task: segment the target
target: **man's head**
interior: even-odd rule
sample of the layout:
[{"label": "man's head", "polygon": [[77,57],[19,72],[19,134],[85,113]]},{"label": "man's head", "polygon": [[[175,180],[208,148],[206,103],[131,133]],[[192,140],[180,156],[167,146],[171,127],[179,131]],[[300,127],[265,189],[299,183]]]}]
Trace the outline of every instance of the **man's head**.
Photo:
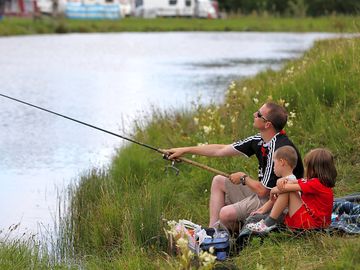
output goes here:
[{"label": "man's head", "polygon": [[276,150],[273,157],[274,161],[274,173],[279,177],[284,177],[292,173],[293,169],[297,166],[298,156],[296,151],[293,147],[289,146],[282,146]]},{"label": "man's head", "polygon": [[272,102],[267,102],[256,112],[254,113],[255,121],[254,126],[260,129],[271,128],[272,126],[275,130],[277,132],[281,131],[285,126],[286,125],[288,116],[286,111],[284,107]]}]

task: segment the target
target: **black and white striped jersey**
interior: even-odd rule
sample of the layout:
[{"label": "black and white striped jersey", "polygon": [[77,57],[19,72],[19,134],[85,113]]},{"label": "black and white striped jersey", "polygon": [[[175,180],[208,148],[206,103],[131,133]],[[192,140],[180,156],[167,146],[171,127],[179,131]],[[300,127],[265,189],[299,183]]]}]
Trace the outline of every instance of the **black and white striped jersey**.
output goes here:
[{"label": "black and white striped jersey", "polygon": [[299,152],[292,142],[286,135],[284,131],[277,133],[267,144],[261,137],[260,133],[238,141],[232,144],[233,148],[249,157],[253,155],[256,155],[259,164],[258,167],[258,179],[266,188],[270,189],[276,185],[276,181],[278,178],[275,174],[273,168],[274,168],[273,155],[276,150],[281,147],[287,145],[294,147],[298,155],[298,161],[293,173],[299,179],[303,177],[304,171],[302,160]]}]

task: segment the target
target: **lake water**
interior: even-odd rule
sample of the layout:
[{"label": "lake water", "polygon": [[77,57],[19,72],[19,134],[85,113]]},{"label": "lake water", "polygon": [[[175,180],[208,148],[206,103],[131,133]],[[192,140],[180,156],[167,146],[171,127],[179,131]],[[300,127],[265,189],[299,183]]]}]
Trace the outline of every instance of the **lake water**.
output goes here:
[{"label": "lake water", "polygon": [[[162,110],[189,108],[191,102],[198,99],[205,104],[222,101],[224,93],[231,81],[253,75],[267,68],[278,69],[286,60],[298,57],[313,45],[315,40],[334,37],[330,34],[238,33],[132,33],[49,35],[0,38],[0,93],[14,97],[126,136],[131,132],[133,120],[145,118],[153,106]],[[82,173],[94,167],[107,166],[115,149],[123,143],[121,139],[9,100],[0,97],[0,182],[0,230],[8,230],[9,226],[20,223],[20,232],[38,233],[39,228],[51,227],[56,216],[59,194]]]}]

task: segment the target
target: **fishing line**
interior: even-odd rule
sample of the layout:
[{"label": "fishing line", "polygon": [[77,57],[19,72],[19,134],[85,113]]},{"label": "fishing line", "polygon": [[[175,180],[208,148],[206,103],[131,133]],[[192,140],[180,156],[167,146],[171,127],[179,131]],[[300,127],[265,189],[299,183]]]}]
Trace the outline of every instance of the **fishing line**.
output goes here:
[{"label": "fishing line", "polygon": [[[162,150],[154,147],[150,145],[140,142],[124,136],[104,129],[96,126],[76,119],[56,112],[36,105],[26,102],[22,100],[5,95],[0,93],[0,96],[14,101],[46,112],[75,122],[89,127],[103,132],[120,138],[152,150],[157,152],[163,154],[164,159],[168,160],[169,153]],[[183,157],[179,157],[175,160],[169,160],[173,162],[172,163],[171,167],[176,169],[178,173],[178,170],[174,166],[175,161],[181,161],[203,169],[207,170],[216,174],[222,175],[229,178],[229,174],[218,170],[208,166],[194,161]]]}]

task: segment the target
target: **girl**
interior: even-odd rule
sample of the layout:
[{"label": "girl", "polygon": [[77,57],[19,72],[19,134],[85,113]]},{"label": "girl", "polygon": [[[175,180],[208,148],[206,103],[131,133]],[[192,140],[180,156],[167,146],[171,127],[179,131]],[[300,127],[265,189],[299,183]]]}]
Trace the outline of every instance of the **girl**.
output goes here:
[{"label": "girl", "polygon": [[[331,221],[331,216],[333,204],[333,192],[332,187],[334,187],[337,174],[333,156],[329,150],[318,148],[310,151],[305,157],[304,160],[306,171],[306,179],[300,179],[293,183],[287,182],[286,178],[280,178],[277,182],[277,186],[272,189],[270,193],[270,197],[277,197],[269,217],[256,223],[251,223],[246,226],[250,231],[264,233],[271,231],[276,226],[276,222],[283,210],[288,206],[288,213],[285,218],[285,223],[289,228],[296,229],[307,229],[324,228],[330,225]],[[301,191],[301,197],[298,192],[298,191]]]}]

